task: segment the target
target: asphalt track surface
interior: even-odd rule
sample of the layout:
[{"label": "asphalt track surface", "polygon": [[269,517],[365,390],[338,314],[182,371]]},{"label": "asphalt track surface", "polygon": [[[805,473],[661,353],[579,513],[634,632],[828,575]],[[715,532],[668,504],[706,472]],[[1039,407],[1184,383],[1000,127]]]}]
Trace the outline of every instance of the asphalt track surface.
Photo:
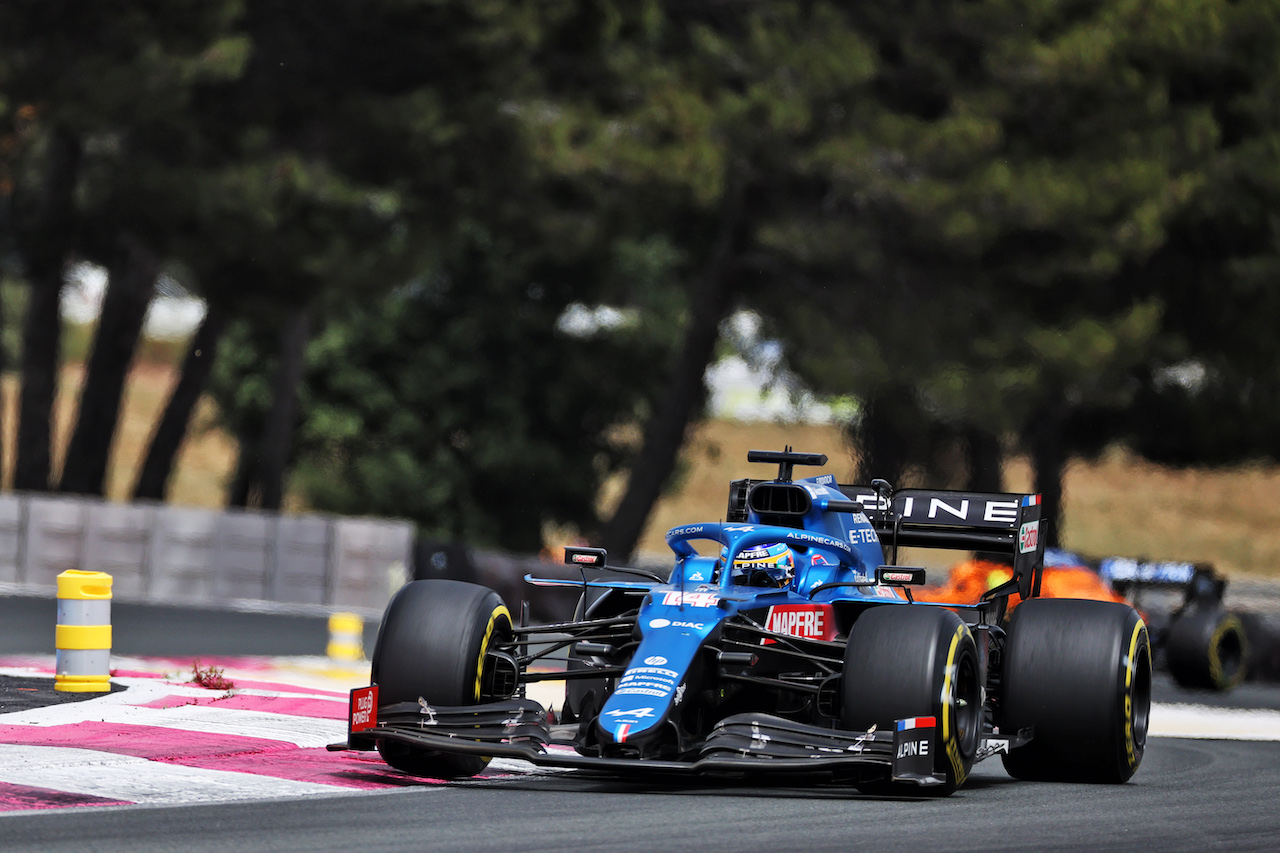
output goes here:
[{"label": "asphalt track surface", "polygon": [[983,763],[963,790],[948,799],[913,801],[870,798],[837,786],[756,786],[747,784],[637,785],[567,773],[505,777],[376,794],[241,804],[155,808],[130,807],[17,815],[0,819],[0,849],[80,852],[88,850],[179,851],[482,851],[505,850],[569,851],[702,850],[836,851],[865,850],[1275,850],[1280,826],[1275,795],[1280,789],[1280,743],[1159,739],[1152,742],[1138,776],[1123,787],[1015,782],[994,762]]},{"label": "asphalt track surface", "polygon": [[[903,800],[866,797],[846,787],[791,780],[767,780],[632,783],[575,772],[535,772],[385,791],[209,805],[125,806],[19,812],[0,815],[0,851],[385,851],[766,850],[770,851],[931,850],[1274,850],[1280,847],[1280,741],[1152,738],[1139,773],[1125,786],[1023,783],[1006,776],[997,758],[977,766],[969,783],[950,799]],[[1280,709],[1280,686],[1249,684],[1226,696],[1181,691],[1161,677],[1154,693],[1157,702],[1253,709]],[[285,654],[315,628],[263,624],[267,633],[255,637],[257,653]],[[182,614],[185,630],[194,637],[223,635],[222,615],[193,612]],[[157,654],[149,639],[136,652]]]}]

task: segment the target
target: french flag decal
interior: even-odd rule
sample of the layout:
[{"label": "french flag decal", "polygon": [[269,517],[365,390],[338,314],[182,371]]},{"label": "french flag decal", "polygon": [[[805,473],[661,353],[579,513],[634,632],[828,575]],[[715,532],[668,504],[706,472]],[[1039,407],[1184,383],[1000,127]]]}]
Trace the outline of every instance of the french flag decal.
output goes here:
[{"label": "french flag decal", "polygon": [[1034,495],[1027,495],[1022,498],[1022,506],[1035,506],[1041,504],[1041,494],[1036,494]]},{"label": "french flag decal", "polygon": [[925,727],[936,727],[936,718],[931,716],[929,717],[921,717],[901,719],[897,721],[897,730],[902,731]]},{"label": "french flag decal", "polygon": [[618,743],[625,743],[631,724],[627,723],[623,724],[619,725],[615,732],[615,741]]}]

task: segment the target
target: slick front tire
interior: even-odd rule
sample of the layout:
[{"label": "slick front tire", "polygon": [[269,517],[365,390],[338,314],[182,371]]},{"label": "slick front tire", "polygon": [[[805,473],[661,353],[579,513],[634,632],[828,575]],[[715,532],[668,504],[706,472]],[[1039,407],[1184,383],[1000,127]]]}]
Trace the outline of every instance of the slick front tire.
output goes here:
[{"label": "slick front tire", "polygon": [[1141,763],[1146,743],[1151,695],[1151,663],[1148,633],[1142,618],[1128,605],[1110,602],[1039,598],[1020,603],[1010,621],[1003,657],[999,725],[1002,733],[1011,735],[1033,726],[1033,740],[1001,757],[1011,776],[1025,780],[1121,783],[1129,779]]},{"label": "slick front tire", "polygon": [[1173,679],[1184,688],[1226,691],[1235,688],[1244,679],[1248,657],[1248,646],[1244,626],[1237,616],[1219,607],[1194,606],[1177,615],[1169,625],[1164,648],[1166,664]]},{"label": "slick front tire", "polygon": [[[499,596],[490,589],[472,584],[448,580],[419,580],[402,587],[389,602],[381,623],[372,659],[371,681],[378,685],[380,705],[423,700],[432,705],[455,706],[475,704],[481,699],[481,683],[486,651],[500,639],[511,638],[511,616]],[[448,779],[475,776],[488,765],[487,757],[444,754],[389,741],[378,742],[378,752],[389,765],[411,775]]]},{"label": "slick front tire", "polygon": [[893,731],[897,719],[933,715],[937,722],[937,742],[934,776],[945,781],[941,786],[922,787],[911,783],[875,782],[858,785],[863,792],[912,796],[949,795],[965,782],[973,763],[981,736],[982,698],[976,645],[970,631],[954,612],[938,607],[918,605],[883,605],[866,610],[854,623],[845,652],[841,690],[843,728],[852,731],[866,731],[873,725],[882,731]]}]

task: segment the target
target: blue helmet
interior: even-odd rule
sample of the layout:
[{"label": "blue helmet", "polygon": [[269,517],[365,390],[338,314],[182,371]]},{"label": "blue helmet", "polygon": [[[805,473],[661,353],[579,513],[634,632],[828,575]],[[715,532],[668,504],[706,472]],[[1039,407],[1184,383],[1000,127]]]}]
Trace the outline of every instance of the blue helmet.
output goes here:
[{"label": "blue helmet", "polygon": [[[787,586],[795,575],[795,560],[792,550],[784,543],[770,543],[745,549],[739,553],[733,564],[731,577],[732,583],[742,585],[775,587],[779,588]],[[726,546],[721,552],[721,566],[727,560],[728,550]]]}]

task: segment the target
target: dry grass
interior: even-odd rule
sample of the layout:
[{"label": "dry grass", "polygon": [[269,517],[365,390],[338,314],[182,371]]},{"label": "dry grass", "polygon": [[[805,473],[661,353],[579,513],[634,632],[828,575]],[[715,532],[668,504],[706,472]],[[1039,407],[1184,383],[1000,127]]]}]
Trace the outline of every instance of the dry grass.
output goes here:
[{"label": "dry grass", "polygon": [[[1066,474],[1066,546],[1090,555],[1115,554],[1210,561],[1230,575],[1280,576],[1280,466],[1258,466],[1216,470],[1170,470],[1143,462],[1122,451],[1113,451],[1096,461],[1072,463]],[[773,466],[748,464],[745,457],[749,449],[780,449],[787,444],[798,450],[824,452],[831,459],[824,469],[797,469],[801,476],[830,472],[843,482],[851,478],[851,452],[839,427],[710,421],[692,426],[680,461],[680,479],[655,508],[640,544],[642,552],[668,554],[663,537],[668,528],[687,522],[719,520],[725,514],[728,482],[735,478],[772,476]],[[108,481],[108,497],[117,501],[128,498],[150,435],[176,377],[171,367],[145,363],[134,368],[126,393],[122,425],[116,439]],[[212,402],[203,400],[178,459],[170,500],[181,505],[216,507],[224,505],[226,486],[236,460],[236,443],[214,426]],[[65,447],[82,378],[79,366],[65,369],[59,391],[55,432],[57,448]],[[11,486],[17,383],[13,377],[5,377],[5,486]],[[1006,489],[1027,490],[1032,479],[1026,460],[1013,459],[1006,470]],[[294,495],[287,501],[290,508],[304,508]],[[60,464],[60,450],[55,455],[55,468]]]},{"label": "dry grass", "polygon": [[[169,396],[177,372],[168,366],[144,363],[134,366],[122,402],[123,414],[113,447],[107,481],[107,498],[114,500],[126,500],[131,492],[153,429]],[[177,504],[215,508],[225,505],[225,488],[236,461],[237,450],[235,442],[223,432],[212,427],[214,411],[212,403],[206,398],[199,404],[185,443],[179,453],[170,492],[171,501]],[[83,377],[81,365],[70,365],[64,369],[60,379],[54,417],[54,470],[56,479],[71,431]],[[18,380],[13,376],[6,376],[4,386],[5,397],[4,486],[11,489],[17,414]]]}]

